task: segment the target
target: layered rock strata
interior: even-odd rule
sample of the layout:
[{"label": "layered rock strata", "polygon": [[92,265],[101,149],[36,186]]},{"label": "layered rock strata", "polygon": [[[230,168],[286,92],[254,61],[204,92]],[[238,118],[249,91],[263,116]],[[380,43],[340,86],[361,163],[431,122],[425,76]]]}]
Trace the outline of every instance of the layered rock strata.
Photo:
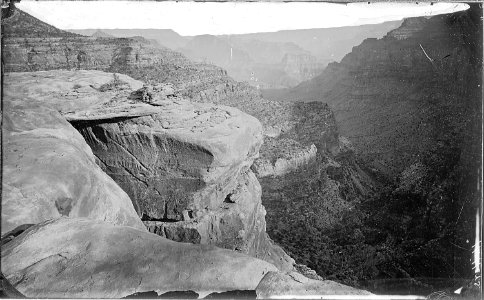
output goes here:
[{"label": "layered rock strata", "polygon": [[[303,148],[295,141],[291,140],[285,140],[286,144],[283,139],[272,142],[284,149],[289,149],[285,147],[290,147],[288,153],[287,157],[279,157],[280,155],[276,156],[275,162],[271,162],[269,159],[265,158],[258,159],[254,164],[252,168],[259,177],[274,176],[278,176],[286,174],[303,166],[308,164],[316,159],[317,149],[314,144],[308,147]],[[302,149],[294,151],[294,148],[302,148]],[[271,143],[267,141],[267,138],[265,143]]]},{"label": "layered rock strata", "polygon": [[63,31],[40,21],[35,18],[11,5],[9,18],[2,19],[2,33],[3,43],[2,54],[5,72],[33,71],[63,69],[92,69],[126,74],[136,79],[146,82],[162,83],[167,82],[174,84],[177,92],[186,97],[203,99],[207,97],[220,99],[228,97],[258,97],[257,91],[246,84],[237,83],[227,76],[227,71],[209,64],[192,62],[179,53],[153,43],[143,38],[129,38],[97,39],[93,37],[87,37]]},{"label": "layered rock strata", "polygon": [[[482,11],[477,6],[465,11],[425,18],[410,18],[405,20],[400,27],[391,31],[381,39],[366,39],[343,58],[340,63],[330,63],[322,74],[309,81],[302,83],[281,97],[285,99],[297,99],[307,101],[323,101],[328,103],[334,111],[341,133],[351,140],[362,158],[373,168],[393,179],[412,164],[418,162],[424,154],[449,135],[458,135],[472,126],[477,136],[481,130],[471,123],[479,123],[481,107],[482,39],[480,18]],[[462,140],[470,140],[467,136]]]}]

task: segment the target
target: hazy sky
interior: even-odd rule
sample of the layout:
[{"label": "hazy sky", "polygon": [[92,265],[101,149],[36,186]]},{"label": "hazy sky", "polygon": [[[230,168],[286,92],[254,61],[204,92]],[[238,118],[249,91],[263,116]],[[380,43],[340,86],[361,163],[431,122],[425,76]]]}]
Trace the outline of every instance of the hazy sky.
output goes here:
[{"label": "hazy sky", "polygon": [[251,2],[226,3],[202,2],[188,2],[90,1],[28,1],[22,0],[17,6],[34,16],[61,29],[134,28],[170,28],[183,35],[244,33],[257,32],[266,32],[290,29],[319,28],[336,27],[376,23],[416,16],[427,16],[467,9],[467,4],[445,3],[436,3],[432,6],[428,3],[400,3],[396,4],[386,3],[355,3],[346,5],[325,3],[294,2],[286,3]]}]

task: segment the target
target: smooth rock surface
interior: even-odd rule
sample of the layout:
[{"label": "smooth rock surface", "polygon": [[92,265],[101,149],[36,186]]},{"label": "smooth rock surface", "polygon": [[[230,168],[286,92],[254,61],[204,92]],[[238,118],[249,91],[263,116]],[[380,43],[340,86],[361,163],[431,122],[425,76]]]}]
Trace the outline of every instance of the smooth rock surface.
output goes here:
[{"label": "smooth rock surface", "polygon": [[10,78],[5,75],[3,106],[4,115],[2,132],[3,140],[2,224],[2,234],[9,231],[22,224],[33,224],[61,216],[86,217],[103,220],[116,224],[133,226],[142,229],[143,225],[139,219],[127,194],[108,176],[97,165],[91,150],[82,137],[59,113],[40,102],[21,93],[17,94],[10,89]]},{"label": "smooth rock surface", "polygon": [[[145,224],[151,231],[175,241],[216,245],[248,254],[268,261],[285,271],[292,269],[293,260],[279,247],[273,244],[265,232],[265,210],[261,204],[261,191],[259,183],[249,168],[258,153],[262,140],[262,126],[256,119],[234,108],[203,103],[193,103],[173,94],[168,97],[160,97],[153,91],[156,101],[148,104],[132,94],[144,84],[127,76],[96,71],[69,71],[56,70],[28,73],[6,73],[6,95],[11,98],[30,95],[47,107],[55,108],[81,132],[94,154],[97,163],[129,196],[139,216],[146,220]],[[87,152],[91,151],[83,140],[76,140]],[[62,120],[75,135],[80,136],[71,126]]]},{"label": "smooth rock surface", "polygon": [[373,295],[366,291],[357,289],[328,280],[321,281],[308,278],[296,272],[285,273],[277,272],[270,272],[264,276],[264,277],[256,288],[257,297],[260,299],[267,299],[273,297],[283,296],[287,297],[294,296],[307,296],[330,295],[349,295],[353,296],[362,295]]},{"label": "smooth rock surface", "polygon": [[125,226],[114,226],[105,222],[81,218],[61,218],[54,221],[49,221],[32,227],[12,241],[2,247],[2,272],[15,288],[28,297],[71,298],[119,298],[139,292],[155,291],[159,294],[171,291],[194,291],[202,296],[214,292],[220,292],[232,290],[254,290],[261,279],[268,271],[277,271],[274,266],[266,262],[227,250],[205,245],[195,245],[173,242],[156,235]]}]

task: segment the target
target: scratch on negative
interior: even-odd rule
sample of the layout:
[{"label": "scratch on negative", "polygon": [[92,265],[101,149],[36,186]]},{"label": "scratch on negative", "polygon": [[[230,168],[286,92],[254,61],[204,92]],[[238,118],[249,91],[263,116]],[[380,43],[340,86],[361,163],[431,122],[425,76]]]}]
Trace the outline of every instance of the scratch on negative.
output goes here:
[{"label": "scratch on negative", "polygon": [[419,45],[425,55],[429,60],[432,64],[434,60],[428,56],[428,55],[420,43]]}]

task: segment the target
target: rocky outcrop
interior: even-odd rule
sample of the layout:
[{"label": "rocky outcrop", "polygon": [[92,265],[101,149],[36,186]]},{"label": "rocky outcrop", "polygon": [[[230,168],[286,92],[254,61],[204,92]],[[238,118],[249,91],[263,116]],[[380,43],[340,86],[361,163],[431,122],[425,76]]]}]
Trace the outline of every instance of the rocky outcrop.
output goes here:
[{"label": "rocky outcrop", "polygon": [[367,296],[371,296],[372,294],[368,292],[353,288],[331,281],[325,281],[310,279],[296,272],[292,272],[285,274],[270,272],[264,276],[264,277],[256,288],[257,297],[261,299],[266,299],[278,297],[286,297],[292,295],[296,295],[299,297],[317,297],[325,295],[331,296],[332,295],[346,295],[350,297]]},{"label": "rocky outcrop", "polygon": [[94,32],[91,36],[97,38],[113,38],[115,37],[101,30],[98,30]]},{"label": "rocky outcrop", "polygon": [[33,71],[63,69],[92,69],[126,74],[134,78],[145,82],[160,83],[168,82],[174,84],[178,92],[184,96],[191,98],[211,97],[216,98],[233,97],[254,97],[258,95],[256,91],[236,82],[227,76],[226,70],[208,64],[191,62],[181,54],[164,47],[155,45],[150,41],[140,37],[132,38],[97,39],[93,37],[86,37],[63,31],[42,22],[18,9],[13,7],[10,18],[2,19],[3,41],[2,55],[5,72]]},{"label": "rocky outcrop", "polygon": [[177,222],[149,221],[144,222],[149,231],[176,241],[216,245],[221,247],[238,251],[270,262],[282,270],[292,270],[294,261],[278,246],[274,244],[267,236],[265,218],[266,212],[261,202],[261,186],[253,173],[248,171],[237,178],[237,187],[225,197],[224,201],[218,208],[209,210],[205,213],[200,213],[198,217]]},{"label": "rocky outcrop", "polygon": [[171,291],[194,291],[202,297],[210,293],[231,290],[254,290],[267,271],[277,271],[274,266],[266,262],[227,250],[205,245],[195,245],[170,241],[156,235],[127,226],[114,226],[104,222],[81,218],[61,218],[54,221],[48,221],[32,227],[12,241],[2,246],[2,272],[15,288],[27,297],[70,298],[121,298],[138,292],[155,291],[159,294]]},{"label": "rocky outcrop", "polygon": [[289,157],[285,158],[281,157],[277,157],[273,165],[268,159],[262,158],[257,160],[254,164],[252,168],[259,177],[274,176],[278,176],[286,174],[303,166],[308,164],[312,161],[316,159],[317,149],[315,145],[313,144],[309,147],[304,148],[298,151],[293,148],[299,146],[294,140],[286,140],[284,144],[283,139],[276,141],[277,149],[283,149],[287,151]]},{"label": "rocky outcrop", "polygon": [[[260,186],[249,168],[261,143],[262,127],[255,119],[233,108],[200,103],[190,103],[181,97],[188,94],[193,100],[244,101],[240,106],[247,105],[254,90],[231,81],[222,70],[210,66],[186,64],[182,58],[142,47],[138,39],[115,40],[114,46],[74,37],[56,37],[74,46],[90,45],[85,54],[78,55],[77,68],[97,67],[91,58],[106,49],[100,60],[99,69],[118,70],[149,81],[153,84],[173,82],[173,91],[160,97],[143,97],[155,91],[138,94],[143,84],[126,76],[90,71],[56,71],[8,74],[10,102],[28,98],[27,110],[36,105],[46,110],[38,113],[42,118],[53,116],[59,120],[70,132],[75,132],[66,119],[83,133],[88,143],[99,148],[94,151],[96,158],[89,161],[93,167],[97,163],[133,195],[132,203],[145,219],[149,228],[167,237],[188,242],[207,243],[241,251],[274,263],[281,270],[291,270],[293,262],[280,248],[273,245],[265,232],[264,209],[260,202]],[[125,200],[104,206],[103,199],[95,195],[90,200],[102,205],[102,220],[62,218],[58,215],[44,217],[53,220],[32,226],[21,234],[2,241],[2,270],[15,287],[28,296],[48,297],[77,296],[119,297],[152,291],[163,292],[167,289],[192,290],[202,294],[214,291],[239,290],[252,290],[266,272],[277,270],[273,265],[239,254],[205,245],[180,244],[132,227],[141,223],[125,226],[110,217]],[[41,47],[43,55],[48,58],[46,66],[34,64],[35,68],[55,69],[70,66],[67,59],[59,59],[57,48],[49,49],[57,40],[39,33],[29,41]],[[12,46],[4,57],[9,68],[18,67],[29,69],[33,60],[23,55],[21,42],[13,35],[9,37]],[[38,144],[46,143],[48,137],[60,133],[53,130],[40,130],[26,126],[29,133],[47,133],[37,139]],[[73,217],[69,201],[58,201],[56,209]],[[48,166],[43,174],[50,182],[41,188],[48,188],[55,183],[71,179],[50,177]],[[67,161],[53,157],[51,165],[71,166],[75,159]],[[271,123],[271,128],[285,129],[294,125],[289,117],[278,127]],[[270,106],[283,107],[271,102],[263,102],[264,114],[270,114]],[[58,150],[54,139],[46,152],[51,155]],[[37,126],[29,114],[24,120],[27,125]],[[142,64],[147,52],[153,68]],[[88,175],[90,170],[79,170],[76,179]],[[87,151],[88,147],[79,141],[76,147]],[[142,192],[152,193],[153,199],[143,198]],[[113,149],[116,156],[108,155],[105,149]],[[53,196],[64,193],[66,189],[52,192]],[[2,25],[11,26],[8,19],[2,21]],[[34,50],[30,57],[38,59]],[[113,59],[105,59],[111,52]]]},{"label": "rocky outcrop", "polygon": [[[97,166],[93,153],[80,134],[52,106],[68,108],[77,105],[75,99],[64,96],[64,101],[53,101],[56,96],[52,91],[53,85],[61,85],[52,77],[46,80],[49,83],[33,86],[27,81],[20,80],[25,74],[17,74],[13,76],[5,74],[3,84],[3,119],[2,134],[4,150],[2,155],[3,167],[2,196],[2,234],[24,224],[35,224],[46,220],[63,216],[82,217],[103,220],[115,224],[131,226],[142,229],[143,225],[136,213],[127,194],[108,176]],[[37,98],[34,90],[43,94],[45,98]],[[67,85],[71,88],[73,84],[68,81]],[[93,78],[84,78],[87,82]],[[35,82],[35,76],[30,79]]]},{"label": "rocky outcrop", "polygon": [[103,168],[131,197],[139,214],[151,219],[181,220],[192,218],[206,210],[211,210],[223,203],[225,197],[235,189],[238,176],[249,168],[262,142],[261,125],[256,119],[240,112],[233,108],[191,103],[187,101],[177,100],[176,102],[166,101],[163,106],[152,107],[150,115],[124,119],[120,116],[102,120],[84,120],[82,111],[76,112],[79,117],[70,116],[71,123],[79,130],[93,150]]},{"label": "rocky outcrop", "polygon": [[209,104],[189,102],[171,94],[166,98],[167,88],[151,89],[151,95],[156,101],[145,102],[137,96],[142,83],[123,75],[116,75],[95,71],[45,71],[30,73],[10,73],[5,78],[7,95],[29,95],[48,105],[56,106],[58,111],[77,128],[91,147],[98,164],[129,195],[136,211],[151,231],[176,241],[210,244],[239,251],[269,260],[282,269],[292,269],[293,260],[271,242],[265,231],[265,211],[261,203],[261,191],[259,183],[249,168],[256,157],[262,142],[262,126],[256,119],[233,108]]}]

